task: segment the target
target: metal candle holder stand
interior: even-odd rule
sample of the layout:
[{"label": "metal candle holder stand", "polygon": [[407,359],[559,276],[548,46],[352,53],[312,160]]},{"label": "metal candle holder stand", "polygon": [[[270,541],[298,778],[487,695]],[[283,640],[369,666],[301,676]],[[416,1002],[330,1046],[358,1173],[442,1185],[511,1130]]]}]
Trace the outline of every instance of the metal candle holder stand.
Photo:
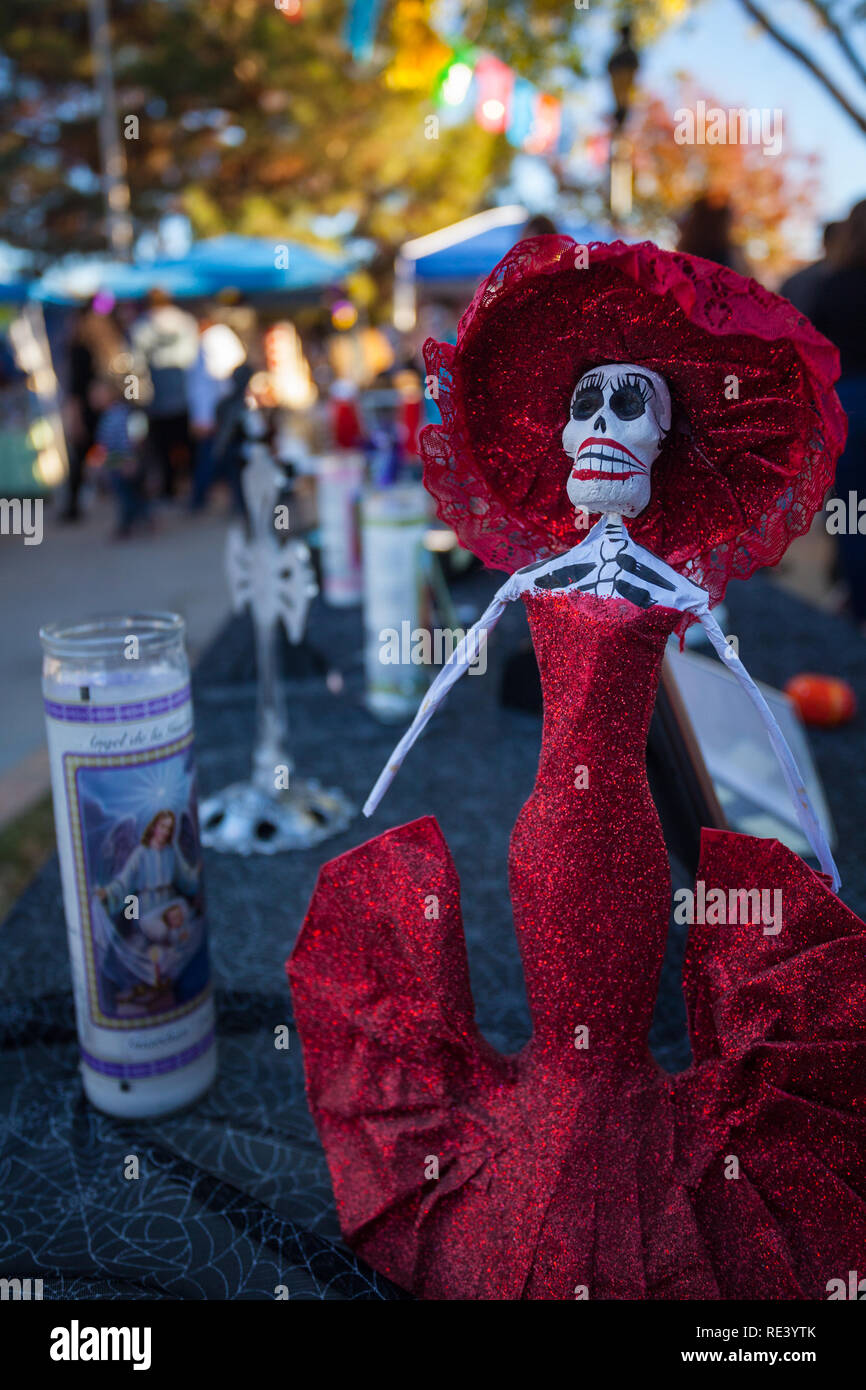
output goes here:
[{"label": "metal candle holder stand", "polygon": [[263,421],[251,411],[245,428],[249,438],[241,483],[249,520],[248,533],[242,524],[230,528],[226,549],[226,567],[234,612],[249,608],[253,621],[258,678],[256,727],[251,780],[232,784],[203,801],[200,807],[201,841],[210,848],[247,855],[310,848],[347,828],[356,810],[339,789],[323,789],[317,781],[296,779],[288,749],[286,707],[278,684],[276,639],[280,622],[290,643],[297,646],[304,636],[310,605],[318,592],[308,546],[297,537],[281,541],[275,528],[276,503],[288,480],[262,439]]}]

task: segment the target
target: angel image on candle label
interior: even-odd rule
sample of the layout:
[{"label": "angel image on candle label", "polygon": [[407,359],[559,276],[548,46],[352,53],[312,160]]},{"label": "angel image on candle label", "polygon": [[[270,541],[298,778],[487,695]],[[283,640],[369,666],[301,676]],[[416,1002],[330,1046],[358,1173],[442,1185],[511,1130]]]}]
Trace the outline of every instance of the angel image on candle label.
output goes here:
[{"label": "angel image on candle label", "polygon": [[[288,968],[314,1120],[326,1151],[345,1239],[377,1269],[422,1298],[565,1299],[581,1288],[590,1299],[817,1298],[866,1244],[866,927],[838,898],[839,875],[795,761],[761,693],[726,641],[712,612],[730,580],[775,563],[820,507],[844,439],[834,351],[789,304],[733,271],[649,244],[591,246],[588,266],[576,269],[570,239],[551,235],[520,242],[482,285],[461,322],[456,346],[427,342],[427,369],[439,379],[443,423],[424,434],[425,482],[464,545],[509,576],[432,686],[369,796],[364,812],[372,815],[419,734],[511,601],[524,605],[538,663],[545,709],[538,774],[509,841],[510,896],[534,1033],[517,1055],[495,1052],[475,1025],[455,866],[431,816],[387,831],[324,866]],[[760,714],[820,873],[775,840],[705,829],[698,877],[710,892],[779,894],[780,930],[768,935],[750,921],[691,926],[683,974],[694,1063],[675,1077],[661,1071],[647,1049],[672,900],[667,852],[646,777],[646,738],[667,640],[697,621]],[[424,1181],[423,1157],[437,1155],[439,1182]],[[722,385],[734,369],[743,387],[734,401]],[[432,921],[422,909],[432,893],[438,909]]]},{"label": "angel image on candle label", "polygon": [[77,775],[84,855],[89,883],[89,919],[95,995],[92,1005],[105,1020],[161,1021],[194,1005],[207,985],[206,927],[191,762],[186,751],[134,766],[122,761],[114,767],[79,768]]}]

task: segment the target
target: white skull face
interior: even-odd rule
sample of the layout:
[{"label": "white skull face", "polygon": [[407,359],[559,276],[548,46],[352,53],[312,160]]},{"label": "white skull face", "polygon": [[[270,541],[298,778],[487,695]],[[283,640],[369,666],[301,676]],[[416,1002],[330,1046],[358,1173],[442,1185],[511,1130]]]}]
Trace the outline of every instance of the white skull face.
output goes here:
[{"label": "white skull face", "polygon": [[571,400],[570,419],[562,434],[563,447],[574,460],[566,491],[573,505],[590,513],[613,513],[631,518],[638,515],[648,504],[651,490],[650,473],[671,423],[671,398],[666,382],[657,373],[633,364],[613,364],[587,372],[579,379]]}]

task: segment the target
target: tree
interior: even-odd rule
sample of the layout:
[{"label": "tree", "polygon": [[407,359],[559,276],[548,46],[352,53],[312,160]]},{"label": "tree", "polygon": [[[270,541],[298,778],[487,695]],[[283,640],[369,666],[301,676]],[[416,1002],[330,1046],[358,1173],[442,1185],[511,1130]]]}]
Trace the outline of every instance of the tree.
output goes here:
[{"label": "tree", "polygon": [[[474,211],[507,169],[514,151],[470,122],[453,130],[430,123],[432,81],[451,51],[428,25],[429,5],[419,0],[387,0],[370,60],[354,64],[342,36],[348,0],[303,0],[302,17],[293,24],[273,0],[111,0],[115,70],[133,212],[138,229],[154,224],[166,210],[183,202],[199,232],[229,230],[270,235],[308,234],[311,216],[349,211],[357,216],[356,231],[390,245]],[[0,46],[5,56],[0,102],[0,236],[45,258],[62,250],[101,248],[105,245],[86,0],[6,0],[0,19]],[[564,71],[579,72],[580,55],[574,41],[575,11],[554,0],[489,0],[479,38],[530,78],[544,78],[555,63]]]},{"label": "tree", "polygon": [[[836,79],[806,43],[793,36],[808,31],[808,19],[815,20],[844,59],[858,94],[866,83],[866,3],[862,0],[786,0],[783,24],[771,10],[778,12],[782,7],[773,0],[738,0],[740,7],[778,47],[796,60],[815,80],[830,99],[866,134],[866,111],[862,103],[847,94],[841,81]],[[712,0],[643,0],[637,5],[630,0],[611,0],[611,10],[622,17],[634,15],[636,35],[640,46],[650,43],[672,24]]]},{"label": "tree", "polygon": [[[675,142],[675,119],[667,104],[649,94],[639,99],[630,129],[634,157],[634,218],[650,237],[669,241],[675,238],[677,221],[697,196],[707,195],[731,202],[735,213],[734,234],[755,273],[762,278],[777,279],[791,267],[790,232],[795,223],[812,221],[819,191],[817,158],[786,151],[767,158],[758,144],[741,143],[680,145]],[[705,100],[708,108],[723,104],[685,80],[680,90],[677,106],[693,109],[698,96]]]},{"label": "tree", "polygon": [[[799,4],[786,6],[786,19],[793,16],[795,29],[803,16],[797,14],[797,10],[810,12],[831,37],[861,86],[866,84],[866,65],[858,52],[853,39],[855,32],[862,41],[864,36],[863,22],[866,17],[866,8],[860,0],[853,4],[846,0],[800,0]],[[849,99],[844,90],[806,48],[796,40],[769,15],[765,9],[753,0],[738,0],[743,9],[760,27],[771,38],[813,76],[840,109],[866,134],[866,111]]]},{"label": "tree", "polygon": [[[353,61],[343,37],[349,0],[109,0],[122,136],[137,232],[155,225],[166,211],[183,206],[199,235],[229,230],[279,237],[309,237],[316,215],[352,214],[355,234],[374,237],[384,250],[479,209],[505,181],[514,151],[503,136],[491,136],[469,119],[457,127],[431,121],[433,82],[452,49],[440,34],[442,11],[459,10],[463,35],[548,91],[573,90],[585,75],[581,35],[587,15],[571,0],[384,0],[372,53],[362,62]],[[0,238],[33,251],[38,264],[66,250],[104,249],[105,236],[87,0],[4,0],[0,25]],[[591,0],[591,18],[604,14],[613,24],[631,8],[639,50],[702,0]],[[858,61],[851,36],[866,11],[858,0],[792,0],[798,7],[826,16],[828,32],[852,69]],[[694,188],[699,154],[674,145],[657,153],[669,168],[672,186]],[[664,195],[656,191],[637,205],[653,217]],[[754,184],[773,181],[768,167],[745,171]],[[778,234],[771,235],[767,263],[775,263]]]}]

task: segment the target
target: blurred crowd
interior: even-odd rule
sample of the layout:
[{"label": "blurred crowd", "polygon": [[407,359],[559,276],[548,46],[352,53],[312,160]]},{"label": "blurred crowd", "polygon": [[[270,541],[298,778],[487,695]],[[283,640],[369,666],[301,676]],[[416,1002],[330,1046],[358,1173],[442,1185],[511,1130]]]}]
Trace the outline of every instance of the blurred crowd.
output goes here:
[{"label": "blurred crowd", "polygon": [[[425,419],[420,352],[382,328],[353,324],[345,331],[324,331],[318,323],[302,339],[292,323],[260,311],[231,296],[196,315],[156,288],[140,309],[98,294],[76,312],[61,353],[60,373],[65,385],[64,425],[70,467],[61,519],[73,523],[82,517],[92,487],[110,492],[116,500],[116,539],[154,526],[154,514],[166,504],[200,512],[218,489],[240,513],[244,505],[240,482],[251,410],[262,415],[256,434],[265,433],[280,458],[279,439],[291,434],[295,449],[358,448],[367,454],[371,477],[383,484],[394,480],[401,469],[417,462],[417,434]],[[434,323],[444,334],[454,327],[439,315]]]},{"label": "blurred crowd", "polygon": [[[69,474],[63,517],[72,522],[81,515],[83,489],[93,481],[116,498],[116,537],[153,525],[153,512],[164,503],[201,511],[217,488],[236,510],[243,509],[244,420],[251,406],[273,416],[300,423],[313,452],[355,447],[366,452],[370,476],[381,485],[393,481],[403,467],[417,465],[417,436],[424,423],[438,419],[435,401],[425,389],[421,345],[427,336],[453,341],[466,293],[420,303],[415,332],[400,336],[386,326],[337,320],[353,306],[338,302],[327,325],[304,326],[303,340],[290,321],[276,322],[231,295],[194,314],[155,289],[143,305],[118,304],[99,294],[79,310],[66,340],[65,411]],[[845,500],[866,490],[866,348],[861,327],[866,318],[866,199],[843,220],[825,226],[823,256],[785,280],[779,289],[840,350],[841,376],[838,391],[849,422],[848,443],[836,471],[835,494]],[[678,248],[748,274],[750,269],[737,239],[736,216],[728,200],[702,197],[686,211],[679,225]],[[837,537],[834,575],[851,616],[866,630],[866,538],[855,525]],[[556,232],[552,219],[537,215],[522,230],[523,237]]]},{"label": "blurred crowd", "polygon": [[96,295],[78,311],[68,337],[64,423],[69,459],[68,488],[63,518],[73,522],[81,516],[82,489],[91,474],[117,498],[117,538],[129,536],[136,525],[150,523],[152,500],[182,498],[191,509],[202,508],[215,481],[223,478],[240,506],[239,475],[242,464],[238,424],[256,361],[255,316],[243,307],[218,306],[197,318],[157,288],[140,314],[104,295]]},{"label": "blurred crowd", "polygon": [[861,628],[866,631],[866,536],[859,531],[859,498],[866,495],[866,342],[862,328],[866,322],[866,199],[857,203],[843,222],[828,224],[824,230],[824,255],[819,261],[798,272],[782,286],[782,291],[839,350],[841,371],[837,392],[848,419],[848,441],[836,469],[835,494],[847,504],[852,493],[856,499],[852,516],[858,520],[837,534],[838,571],[846,589],[849,611]]},{"label": "blurred crowd", "polygon": [[[836,389],[849,421],[846,448],[838,463],[833,492],[848,505],[850,493],[855,495],[854,516],[858,514],[857,498],[866,497],[866,341],[862,330],[866,319],[866,200],[857,202],[843,221],[828,223],[823,230],[823,254],[817,261],[798,270],[779,286],[779,292],[793,303],[839,351],[841,376]],[[677,249],[710,259],[746,274],[750,270],[733,236],[735,218],[729,202],[698,199],[682,222]],[[839,581],[844,608],[862,630],[866,631],[866,536],[850,520],[847,528],[837,532],[833,574],[828,579]]]}]

